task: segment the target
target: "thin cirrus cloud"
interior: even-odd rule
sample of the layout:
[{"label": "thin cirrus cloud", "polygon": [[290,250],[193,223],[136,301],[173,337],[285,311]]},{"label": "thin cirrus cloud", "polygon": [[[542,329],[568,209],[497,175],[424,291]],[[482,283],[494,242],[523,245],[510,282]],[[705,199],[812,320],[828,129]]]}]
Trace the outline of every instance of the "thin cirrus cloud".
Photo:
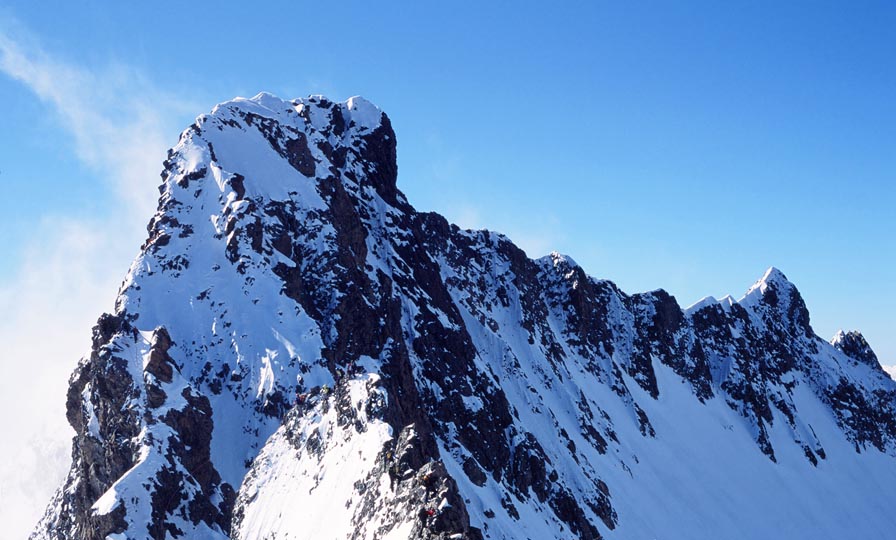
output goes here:
[{"label": "thin cirrus cloud", "polygon": [[157,88],[140,71],[121,63],[109,65],[96,72],[61,62],[41,50],[32,37],[16,38],[7,32],[0,34],[0,69],[8,76],[22,83],[55,112],[62,127],[72,135],[78,159],[103,174],[116,191],[117,197],[139,216],[147,216],[155,207],[157,196],[150,179],[159,168],[165,149],[171,146],[172,120],[198,108],[196,104],[176,97]]},{"label": "thin cirrus cloud", "polygon": [[66,215],[44,215],[31,225],[20,256],[10,264],[14,269],[10,278],[0,285],[0,310],[4,315],[0,328],[0,362],[5,374],[0,380],[0,431],[6,435],[0,439],[0,522],[9,538],[26,538],[66,474],[70,461],[70,441],[73,434],[65,419],[66,382],[80,355],[90,348],[90,329],[100,313],[112,309],[115,292],[143,237],[145,224],[155,208],[160,165],[188,110],[198,110],[196,105],[163,92],[137,70],[119,63],[94,70],[64,62],[43,50],[38,41],[9,20],[0,25],[0,73],[21,83],[48,107],[59,127],[71,136],[75,154],[103,182],[111,211],[99,217],[77,218]]}]

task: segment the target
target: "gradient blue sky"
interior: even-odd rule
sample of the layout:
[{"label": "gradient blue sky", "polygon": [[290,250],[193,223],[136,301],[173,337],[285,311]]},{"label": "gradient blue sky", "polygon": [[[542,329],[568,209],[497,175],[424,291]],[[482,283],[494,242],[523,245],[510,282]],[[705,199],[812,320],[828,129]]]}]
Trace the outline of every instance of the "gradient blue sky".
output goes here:
[{"label": "gradient blue sky", "polygon": [[[779,267],[804,293],[816,330],[827,339],[840,327],[862,329],[885,362],[896,363],[896,210],[896,11],[892,2],[591,2],[561,6],[538,3],[362,3],[283,3],[115,2],[14,2],[2,11],[3,29],[21,45],[100,81],[117,73],[115,92],[130,92],[152,87],[181,102],[158,112],[169,147],[194,116],[231,97],[266,90],[287,98],[321,92],[339,100],[360,93],[389,113],[399,138],[400,187],[418,209],[439,211],[462,225],[506,231],[534,257],[555,249],[573,256],[593,276],[612,279],[628,292],[664,287],[685,306],[706,295],[739,295],[771,265]],[[0,222],[0,278],[13,280],[37,225],[50,217],[102,220],[121,202],[102,161],[86,159],[55,106],[9,76],[0,78],[0,98],[4,106],[0,167],[5,203]],[[146,183],[126,187],[154,196],[162,154],[152,169],[139,171]],[[127,118],[128,107],[111,104],[110,118]],[[122,277],[129,261],[115,260]]]}]

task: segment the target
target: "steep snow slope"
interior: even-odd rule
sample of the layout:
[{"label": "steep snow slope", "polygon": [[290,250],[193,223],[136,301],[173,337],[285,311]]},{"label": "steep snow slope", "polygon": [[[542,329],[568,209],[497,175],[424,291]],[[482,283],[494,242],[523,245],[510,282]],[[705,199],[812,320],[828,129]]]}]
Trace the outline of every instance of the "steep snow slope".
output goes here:
[{"label": "steep snow slope", "polygon": [[586,275],[571,259],[557,254],[532,261],[505,237],[488,231],[462,231],[435,214],[417,213],[397,189],[396,139],[387,116],[360,97],[336,104],[318,96],[289,102],[263,94],[219,105],[186,130],[166,160],[159,209],[150,223],[148,239],[121,287],[115,314],[102,315],[94,331],[94,349],[72,376],[67,415],[75,430],[72,470],[31,538],[344,539],[477,538],[887,538],[896,521],[885,505],[896,495],[896,386],[859,333],[840,334],[830,344],[815,336],[800,292],[773,268],[739,300],[707,298],[685,311],[664,290],[632,295]]}]

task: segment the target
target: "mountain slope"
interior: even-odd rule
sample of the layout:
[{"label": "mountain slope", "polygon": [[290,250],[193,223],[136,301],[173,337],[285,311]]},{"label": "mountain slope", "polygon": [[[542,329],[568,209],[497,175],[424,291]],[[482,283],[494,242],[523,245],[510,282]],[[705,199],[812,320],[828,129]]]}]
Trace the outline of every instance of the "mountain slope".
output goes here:
[{"label": "mountain slope", "polygon": [[289,102],[263,94],[219,105],[185,131],[165,162],[159,209],[148,226],[149,236],[120,290],[115,313],[102,316],[94,330],[93,351],[72,374],[67,417],[76,431],[72,470],[31,538],[370,539],[441,538],[752,538],[760,535],[794,538],[885,537],[896,523],[884,502],[896,494],[896,384],[883,372],[861,335],[849,332],[828,343],[814,335],[800,292],[773,268],[738,301],[706,299],[685,311],[663,290],[631,295],[586,275],[574,261],[557,253],[532,261],[506,237],[487,231],[462,231],[438,215],[416,212],[397,188],[396,139],[387,116],[360,97],[336,104],[318,96]]}]

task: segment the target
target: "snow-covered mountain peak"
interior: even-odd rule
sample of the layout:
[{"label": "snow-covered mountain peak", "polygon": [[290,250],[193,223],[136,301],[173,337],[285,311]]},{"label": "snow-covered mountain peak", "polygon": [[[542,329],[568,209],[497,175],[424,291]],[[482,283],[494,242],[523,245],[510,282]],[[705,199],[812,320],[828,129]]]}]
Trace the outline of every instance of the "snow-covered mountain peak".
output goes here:
[{"label": "snow-covered mountain peak", "polygon": [[[847,332],[840,328],[830,341],[831,344],[835,346],[842,343],[847,340]],[[849,333],[859,333],[856,331],[849,331]]]},{"label": "snow-covered mountain peak", "polygon": [[737,302],[730,294],[725,296],[719,300],[719,303],[725,307],[726,309],[729,308]]},{"label": "snow-covered mountain peak", "polygon": [[715,305],[719,304],[719,302],[715,297],[711,296],[705,296],[693,304],[685,308],[685,313],[689,315],[695,313],[708,306]]},{"label": "snow-covered mountain peak", "polygon": [[749,288],[744,297],[745,299],[759,297],[763,296],[769,289],[780,290],[785,290],[794,289],[795,287],[780,270],[774,267],[769,267],[761,278],[758,280]]},{"label": "snow-covered mountain peak", "polygon": [[574,259],[568,255],[556,251],[552,251],[549,255],[543,257],[538,261],[544,261],[544,263],[551,265],[560,272],[566,273],[573,269],[580,267]]},{"label": "snow-covered mountain peak", "polygon": [[610,281],[591,278],[570,258],[557,252],[533,261],[507,237],[489,231],[463,231],[437,214],[416,212],[397,188],[396,140],[387,115],[360,97],[337,103],[320,96],[286,101],[264,93],[223,103],[188,127],[166,159],[160,201],[146,240],[120,291],[114,314],[103,314],[94,330],[92,351],[72,374],[66,415],[76,431],[71,471],[33,538],[253,540],[259,538],[366,540],[521,540],[525,538],[766,538],[786,521],[791,538],[815,538],[818,527],[849,538],[853,522],[894,529],[875,502],[896,498],[896,383],[861,359],[870,357],[863,338],[844,334],[831,345],[813,334],[801,295],[773,268],[740,301],[707,299],[684,311],[666,291],[626,294]]},{"label": "snow-covered mountain peak", "polygon": [[754,316],[764,320],[766,324],[794,337],[801,337],[810,338],[815,336],[810,324],[809,312],[801,295],[795,285],[789,281],[783,273],[776,268],[770,267],[762,278],[752,285],[743,297],[738,301],[739,305],[745,308]]},{"label": "snow-covered mountain peak", "polygon": [[[354,97],[342,103],[333,102],[321,96],[286,101],[266,92],[250,98],[239,98],[217,105],[210,114],[201,116],[183,134],[166,161],[159,212],[154,222],[175,223],[212,220],[218,234],[231,234],[235,216],[254,215],[269,202],[286,202],[311,211],[340,210],[350,198],[368,201],[375,196],[391,206],[407,206],[396,187],[397,171],[395,137],[388,118],[376,107],[362,98]],[[382,211],[371,203],[371,211]]]},{"label": "snow-covered mountain peak", "polygon": [[380,126],[382,122],[383,112],[375,105],[361,96],[353,96],[346,101],[346,108],[350,114],[351,121],[355,123],[361,129],[373,130]]}]

